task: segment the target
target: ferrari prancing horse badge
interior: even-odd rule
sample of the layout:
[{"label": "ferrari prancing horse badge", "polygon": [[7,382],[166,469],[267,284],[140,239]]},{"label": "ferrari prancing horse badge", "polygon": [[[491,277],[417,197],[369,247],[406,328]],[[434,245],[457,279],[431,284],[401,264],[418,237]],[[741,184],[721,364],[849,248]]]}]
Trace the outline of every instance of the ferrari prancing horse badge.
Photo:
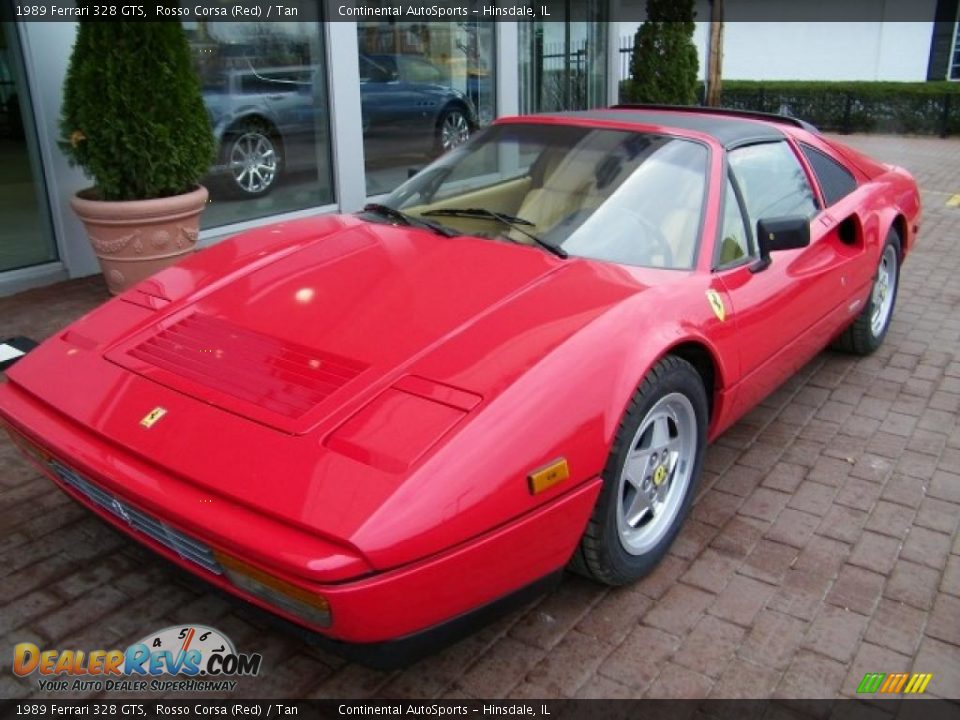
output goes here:
[{"label": "ferrari prancing horse badge", "polygon": [[708,289],[706,292],[706,296],[711,308],[718,319],[722,322],[725,318],[725,307],[721,295],[713,289]]},{"label": "ferrari prancing horse badge", "polygon": [[165,415],[167,411],[164,407],[158,406],[148,413],[139,423],[144,427],[149,429]]}]

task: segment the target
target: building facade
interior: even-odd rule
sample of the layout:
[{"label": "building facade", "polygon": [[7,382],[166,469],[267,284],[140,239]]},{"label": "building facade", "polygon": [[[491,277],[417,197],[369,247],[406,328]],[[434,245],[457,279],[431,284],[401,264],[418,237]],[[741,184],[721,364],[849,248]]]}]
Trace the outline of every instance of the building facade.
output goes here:
[{"label": "building facade", "polygon": [[[453,141],[503,115],[606,104],[616,98],[616,24],[607,21],[607,0],[552,4],[550,22],[422,22],[346,21],[311,23],[203,22],[184,23],[219,149],[205,182],[212,198],[202,217],[201,246],[264,223],[322,213],[356,211],[371,199],[389,192]],[[79,169],[70,166],[58,146],[62,86],[77,28],[73,22],[12,22],[10,0],[0,0],[4,12],[0,75],[0,294],[100,271],[84,231],[69,205],[71,196],[91,183]]]},{"label": "building facade", "polygon": [[[352,212],[389,191],[463,135],[503,115],[602,106],[616,101],[623,67],[622,37],[637,25],[610,21],[623,9],[617,0],[536,0],[549,8],[550,21],[519,22],[480,20],[457,22],[344,21],[307,23],[184,22],[219,150],[206,180],[212,199],[203,215],[200,242],[204,246],[265,223],[329,212]],[[0,0],[0,295],[100,271],[83,229],[70,207],[70,197],[90,183],[80,170],[70,166],[58,146],[62,86],[77,28],[73,22],[13,22],[12,0]],[[960,40],[957,33],[957,0],[917,0],[929,3],[930,21],[902,24],[878,21],[841,32],[822,24],[728,23],[726,32],[724,73],[729,77],[833,79],[846,62],[846,79],[923,80],[936,60],[949,78],[960,79]],[[706,32],[701,21],[696,38],[704,67]],[[710,17],[705,0],[698,5],[698,19]],[[800,66],[796,57],[812,58]]]},{"label": "building facade", "polygon": [[[930,80],[960,80],[960,0],[846,0],[842,3],[808,0],[802,3],[779,3],[774,0],[724,0],[724,26],[722,77],[729,80],[872,81],[919,82]],[[701,79],[705,79],[709,44],[710,0],[695,0],[696,31],[694,38],[700,61]],[[621,0],[618,14],[639,18],[622,24],[621,48],[626,49],[639,25],[646,0]],[[809,17],[837,17],[836,21],[809,21]]]}]

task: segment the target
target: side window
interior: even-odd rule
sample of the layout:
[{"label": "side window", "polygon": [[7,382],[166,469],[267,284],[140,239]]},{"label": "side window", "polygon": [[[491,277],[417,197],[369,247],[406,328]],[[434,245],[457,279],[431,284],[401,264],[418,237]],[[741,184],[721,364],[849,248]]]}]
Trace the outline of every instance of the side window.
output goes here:
[{"label": "side window", "polygon": [[360,56],[359,61],[359,73],[361,82],[367,81],[371,81],[375,75],[374,65],[368,58]]},{"label": "side window", "polygon": [[800,148],[809,163],[820,186],[827,206],[829,207],[856,189],[857,184],[855,177],[848,170],[835,160],[826,154],[808,145],[801,143]]},{"label": "side window", "polygon": [[384,63],[378,62],[366,57],[360,56],[360,78],[361,82],[367,81],[370,82],[390,82],[393,69],[387,67]]},{"label": "side window", "polygon": [[742,195],[751,228],[755,228],[757,221],[763,218],[800,215],[811,218],[819,211],[814,194],[803,168],[785,141],[745,146],[731,151],[728,156],[729,163]]},{"label": "side window", "polygon": [[717,266],[722,268],[727,266],[734,265],[753,254],[750,241],[738,200],[732,183],[728,176],[724,193],[724,200]]},{"label": "side window", "polygon": [[402,79],[410,82],[437,83],[441,83],[441,74],[438,68],[427,62],[416,58],[406,58],[406,62],[402,64]]}]

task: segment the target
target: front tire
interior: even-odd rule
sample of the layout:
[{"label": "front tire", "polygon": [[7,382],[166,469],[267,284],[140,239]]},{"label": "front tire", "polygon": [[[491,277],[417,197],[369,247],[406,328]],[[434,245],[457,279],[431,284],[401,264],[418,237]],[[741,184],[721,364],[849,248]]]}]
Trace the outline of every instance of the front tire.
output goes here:
[{"label": "front tire", "polygon": [[633,397],[621,422],[603,474],[603,488],[571,565],[573,570],[606,584],[620,585],[632,582],[648,574],[664,556],[688,514],[699,478],[706,444],[708,401],[702,380],[692,365],[678,357],[666,356],[650,370]]},{"label": "front tire", "polygon": [[896,230],[891,228],[886,239],[867,303],[853,322],[837,339],[834,344],[837,349],[863,356],[871,354],[880,347],[887,333],[893,315],[899,283],[899,277],[901,250],[901,240]]}]

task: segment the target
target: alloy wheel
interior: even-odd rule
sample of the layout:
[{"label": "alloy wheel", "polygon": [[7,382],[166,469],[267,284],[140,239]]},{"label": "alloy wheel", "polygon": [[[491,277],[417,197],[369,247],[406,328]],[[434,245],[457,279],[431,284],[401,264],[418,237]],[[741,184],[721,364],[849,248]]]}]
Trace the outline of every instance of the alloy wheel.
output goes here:
[{"label": "alloy wheel", "polygon": [[445,152],[463,143],[469,138],[470,132],[470,126],[468,120],[460,110],[452,110],[447,113],[442,122],[440,130],[440,142],[442,150]]},{"label": "alloy wheel", "polygon": [[229,168],[236,185],[247,194],[262,194],[275,182],[278,168],[278,159],[275,145],[269,137],[258,131],[249,131],[236,138],[232,144],[229,160]]},{"label": "alloy wheel", "polygon": [[872,311],[870,325],[871,331],[874,337],[879,337],[883,332],[890,318],[896,292],[897,276],[897,260],[895,246],[887,244],[877,271],[872,291]]},{"label": "alloy wheel", "polygon": [[680,509],[693,473],[697,449],[697,424],[694,408],[686,395],[672,392],[659,400],[650,410],[641,423],[631,443],[618,482],[617,529],[623,548],[632,555],[641,555],[657,545],[671,526]]}]

